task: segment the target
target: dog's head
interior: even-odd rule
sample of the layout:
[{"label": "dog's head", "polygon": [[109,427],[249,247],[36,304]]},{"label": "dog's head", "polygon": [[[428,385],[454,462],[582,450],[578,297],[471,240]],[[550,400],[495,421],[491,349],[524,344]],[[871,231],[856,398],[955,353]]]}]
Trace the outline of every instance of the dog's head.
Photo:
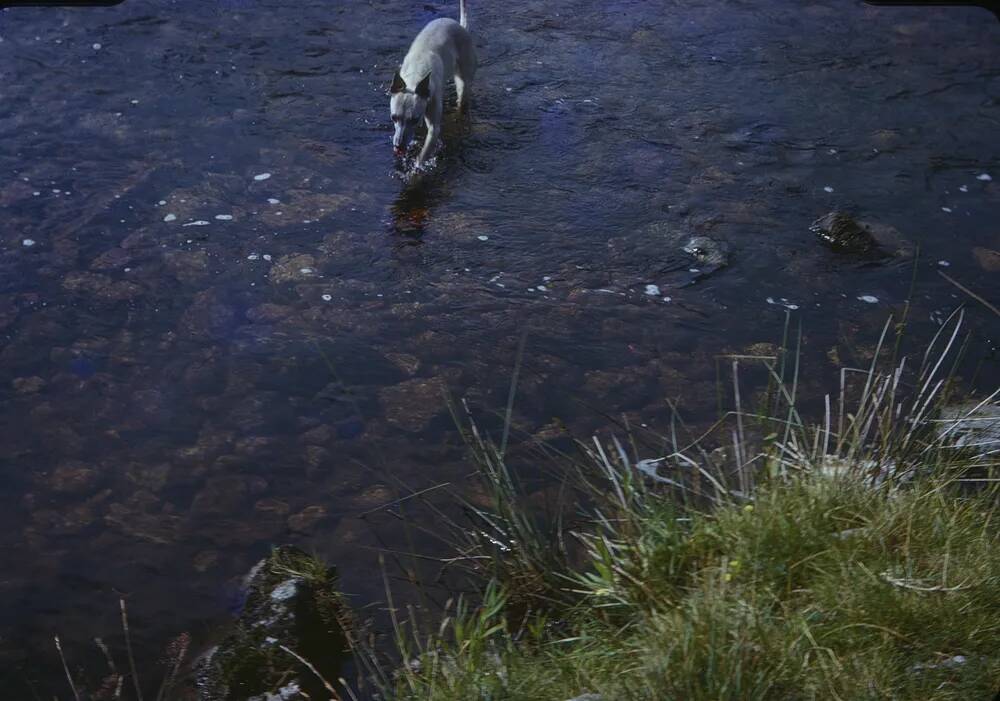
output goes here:
[{"label": "dog's head", "polygon": [[430,92],[430,74],[424,77],[413,90],[408,89],[398,70],[394,77],[390,90],[390,108],[391,118],[394,126],[393,145],[396,155],[402,155],[413,137],[414,131],[416,126],[424,116]]}]

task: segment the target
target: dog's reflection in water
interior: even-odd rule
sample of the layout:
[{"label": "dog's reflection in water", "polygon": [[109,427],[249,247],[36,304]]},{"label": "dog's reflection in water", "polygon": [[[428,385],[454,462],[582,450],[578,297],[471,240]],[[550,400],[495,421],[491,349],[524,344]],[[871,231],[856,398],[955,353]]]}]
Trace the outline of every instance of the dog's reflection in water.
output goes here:
[{"label": "dog's reflection in water", "polygon": [[390,208],[389,232],[397,238],[397,246],[416,245],[422,242],[422,238],[431,220],[433,210],[441,198],[441,182],[435,183],[433,178],[416,177],[406,184]]}]

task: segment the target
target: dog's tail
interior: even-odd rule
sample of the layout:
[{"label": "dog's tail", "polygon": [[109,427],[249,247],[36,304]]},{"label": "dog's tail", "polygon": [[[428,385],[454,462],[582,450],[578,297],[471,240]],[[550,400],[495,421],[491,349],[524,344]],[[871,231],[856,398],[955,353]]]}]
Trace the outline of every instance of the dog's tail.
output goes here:
[{"label": "dog's tail", "polygon": [[464,28],[468,29],[468,15],[467,11],[466,0],[460,0],[460,25]]}]

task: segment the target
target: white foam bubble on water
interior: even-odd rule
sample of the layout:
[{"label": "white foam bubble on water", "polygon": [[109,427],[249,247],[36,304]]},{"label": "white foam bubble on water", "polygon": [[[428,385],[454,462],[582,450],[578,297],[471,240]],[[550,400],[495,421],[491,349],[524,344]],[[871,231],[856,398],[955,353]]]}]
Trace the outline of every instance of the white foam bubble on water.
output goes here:
[{"label": "white foam bubble on water", "polygon": [[950,208],[942,205],[941,210],[947,213],[951,213],[953,210]]},{"label": "white foam bubble on water", "polygon": [[166,202],[165,200],[161,200],[158,202],[158,206],[162,206],[166,204]]},{"label": "white foam bubble on water", "polygon": [[936,263],[940,266],[944,267],[948,267],[952,264],[949,261],[945,260],[940,260]]},{"label": "white foam bubble on water", "polygon": [[172,213],[168,213],[163,219],[164,222],[172,222],[176,220],[177,219],[176,215]]},{"label": "white foam bubble on water", "polygon": [[969,192],[968,191],[968,187],[966,185],[962,185],[959,187],[959,191],[965,193]]},{"label": "white foam bubble on water", "polygon": [[660,288],[654,284],[647,284],[645,287],[645,294],[651,296],[660,296],[661,294]]},{"label": "white foam bubble on water", "polygon": [[275,198],[268,198],[268,203],[273,205],[280,204],[280,200]]},{"label": "white foam bubble on water", "polygon": [[478,238],[478,240],[482,241],[486,241],[490,238],[486,235],[480,235],[476,237]]},{"label": "white foam bubble on water", "polygon": [[33,247],[36,243],[36,241],[30,238],[25,238],[22,242],[22,246],[25,247]]},{"label": "white foam bubble on water", "polygon": [[872,295],[864,295],[857,297],[858,300],[869,304],[874,304],[879,302],[878,298]]},{"label": "white foam bubble on water", "polygon": [[828,193],[832,193],[834,192],[834,188],[830,186],[825,186],[823,189],[824,191]]},{"label": "white foam bubble on water", "polygon": [[323,294],[321,297],[324,301],[329,302],[333,300],[332,295],[328,294]]},{"label": "white foam bubble on water", "polygon": [[987,173],[982,173],[976,177],[977,180],[985,182],[989,182],[992,181],[992,177]]},{"label": "white foam bubble on water", "polygon": [[247,260],[254,261],[258,260],[261,257],[256,253],[252,253],[247,256]]},{"label": "white foam bubble on water", "polygon": [[101,49],[102,48],[102,44],[98,43],[93,43],[92,45],[92,49],[96,51]]},{"label": "white foam bubble on water", "polygon": [[195,226],[205,226],[211,223],[205,220],[197,220],[183,224],[184,227]]},{"label": "white foam bubble on water", "polygon": [[213,217],[217,220],[226,221],[232,220],[233,219],[233,215],[225,214],[218,214]]},{"label": "white foam bubble on water", "polygon": [[257,174],[253,176],[255,181],[263,181],[269,179],[273,174],[266,172],[264,173]]},{"label": "white foam bubble on water", "polygon": [[262,256],[263,260],[270,262],[272,260],[272,256],[269,254],[265,254]]}]

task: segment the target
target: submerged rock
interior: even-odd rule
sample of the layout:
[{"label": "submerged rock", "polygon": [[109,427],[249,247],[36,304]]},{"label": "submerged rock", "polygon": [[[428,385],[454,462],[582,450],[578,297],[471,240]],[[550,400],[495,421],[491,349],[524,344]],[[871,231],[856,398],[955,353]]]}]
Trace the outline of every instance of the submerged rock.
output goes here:
[{"label": "submerged rock", "polygon": [[447,383],[440,376],[430,378],[416,378],[393,386],[382,388],[379,392],[379,398],[388,422],[407,431],[416,433],[425,429],[434,417],[445,410]]},{"label": "submerged rock", "polygon": [[810,226],[810,230],[818,236],[829,248],[838,253],[870,258],[896,257],[901,258],[912,258],[915,249],[914,245],[903,237],[895,228],[883,224],[856,219],[845,212],[833,211],[814,221]]},{"label": "submerged rock", "polygon": [[837,252],[864,256],[880,254],[880,249],[871,232],[849,215],[843,212],[833,211],[810,224],[810,230],[832,249]]},{"label": "submerged rock", "polygon": [[692,236],[682,248],[684,252],[693,257],[699,266],[702,275],[707,275],[729,264],[729,247],[727,243],[704,236]]},{"label": "submerged rock", "polygon": [[1000,446],[1000,404],[973,400],[947,407],[941,410],[938,426],[938,437],[949,444],[959,448],[967,448],[981,455],[990,454]]},{"label": "submerged rock", "polygon": [[995,272],[1000,271],[1000,252],[994,250],[981,247],[974,247],[972,250],[977,263],[982,269],[988,272]]},{"label": "submerged rock", "polygon": [[85,494],[93,492],[99,480],[99,473],[90,466],[81,462],[71,460],[58,465],[47,481],[49,488],[56,493],[71,494]]},{"label": "submerged rock", "polygon": [[299,281],[313,277],[317,274],[315,257],[308,254],[285,255],[275,263],[269,272],[268,276],[270,281],[275,284]]},{"label": "submerged rock", "polygon": [[272,551],[271,555],[254,566],[244,580],[241,593],[245,604],[231,631],[219,645],[202,656],[182,698],[188,701],[245,701],[249,699],[272,699],[293,700],[330,697],[316,675],[282,647],[289,649],[313,665],[324,678],[332,682],[338,678],[340,666],[347,652],[347,640],[341,625],[345,609],[336,586],[336,572],[296,548],[284,545]]}]

